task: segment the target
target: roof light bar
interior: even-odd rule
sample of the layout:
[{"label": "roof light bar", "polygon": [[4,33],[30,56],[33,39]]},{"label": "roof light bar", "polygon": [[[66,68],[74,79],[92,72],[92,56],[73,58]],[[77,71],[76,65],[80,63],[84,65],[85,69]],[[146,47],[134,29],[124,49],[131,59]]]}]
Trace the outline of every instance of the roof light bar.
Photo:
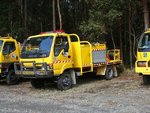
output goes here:
[{"label": "roof light bar", "polygon": [[64,33],[64,30],[54,30],[54,31],[42,32],[39,34],[43,34],[56,33]]}]

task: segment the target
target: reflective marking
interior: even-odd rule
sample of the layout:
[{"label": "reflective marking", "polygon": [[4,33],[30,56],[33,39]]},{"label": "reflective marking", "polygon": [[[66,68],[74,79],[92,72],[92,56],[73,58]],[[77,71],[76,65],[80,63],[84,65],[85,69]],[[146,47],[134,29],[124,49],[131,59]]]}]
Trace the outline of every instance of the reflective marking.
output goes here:
[{"label": "reflective marking", "polygon": [[64,61],[57,60],[59,61],[55,61],[54,64],[61,63],[69,63],[73,61],[71,60],[62,60]]},{"label": "reflective marking", "polygon": [[105,50],[107,49],[93,49],[93,51],[100,51]]}]

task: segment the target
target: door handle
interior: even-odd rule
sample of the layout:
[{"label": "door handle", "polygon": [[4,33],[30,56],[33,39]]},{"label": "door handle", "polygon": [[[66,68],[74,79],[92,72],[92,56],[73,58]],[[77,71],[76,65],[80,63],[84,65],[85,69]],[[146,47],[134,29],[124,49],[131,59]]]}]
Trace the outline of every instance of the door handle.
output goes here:
[{"label": "door handle", "polygon": [[18,60],[18,56],[16,56],[16,60]]}]

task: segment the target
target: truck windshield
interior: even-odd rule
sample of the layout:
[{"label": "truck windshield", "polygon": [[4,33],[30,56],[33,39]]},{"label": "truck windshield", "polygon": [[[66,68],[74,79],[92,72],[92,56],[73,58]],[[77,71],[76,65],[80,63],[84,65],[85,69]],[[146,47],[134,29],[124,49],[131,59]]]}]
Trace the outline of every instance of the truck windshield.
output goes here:
[{"label": "truck windshield", "polygon": [[148,34],[144,34],[140,40],[138,46],[138,51],[142,52],[146,52],[150,51],[150,33],[146,33]]},{"label": "truck windshield", "polygon": [[3,42],[4,41],[0,40],[0,52],[1,50],[1,49]]},{"label": "truck windshield", "polygon": [[41,37],[31,38],[29,39],[24,43],[23,48],[21,54],[21,58],[41,58],[48,57],[50,53],[52,43],[53,39],[53,36],[43,36],[45,37]]}]

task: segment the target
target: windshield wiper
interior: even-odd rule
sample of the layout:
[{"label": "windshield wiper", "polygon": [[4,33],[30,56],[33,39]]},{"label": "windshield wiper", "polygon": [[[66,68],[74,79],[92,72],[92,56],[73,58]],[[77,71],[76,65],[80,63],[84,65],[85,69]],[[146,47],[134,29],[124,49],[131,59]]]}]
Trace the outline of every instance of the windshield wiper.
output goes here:
[{"label": "windshield wiper", "polygon": [[33,54],[36,55],[38,56],[36,57],[44,57],[48,56],[48,51],[46,50],[38,50]]}]

